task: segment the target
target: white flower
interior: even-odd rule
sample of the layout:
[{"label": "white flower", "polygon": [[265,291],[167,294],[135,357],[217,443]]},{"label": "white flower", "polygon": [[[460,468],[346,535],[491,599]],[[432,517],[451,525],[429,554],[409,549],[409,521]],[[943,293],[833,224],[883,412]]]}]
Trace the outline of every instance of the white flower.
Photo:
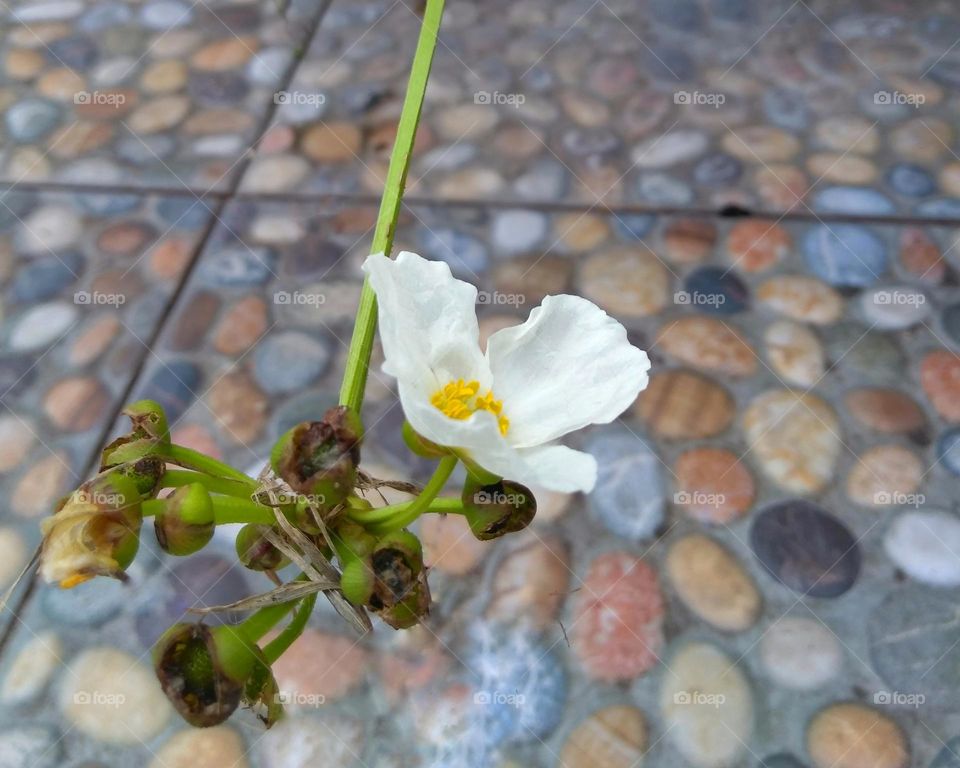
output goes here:
[{"label": "white flower", "polygon": [[646,354],[628,343],[625,328],[590,301],[571,295],[548,296],[522,324],[500,330],[489,338],[485,355],[480,346],[476,310],[477,288],[453,277],[447,263],[428,261],[413,253],[402,251],[394,261],[381,254],[369,256],[364,266],[378,300],[380,334],[385,355],[384,372],[397,380],[401,405],[413,429],[434,443],[463,451],[473,461],[493,474],[535,487],[563,492],[590,491],[596,482],[597,466],[593,456],[556,443],[560,437],[591,424],[609,423],[619,416],[646,386],[650,364]]}]

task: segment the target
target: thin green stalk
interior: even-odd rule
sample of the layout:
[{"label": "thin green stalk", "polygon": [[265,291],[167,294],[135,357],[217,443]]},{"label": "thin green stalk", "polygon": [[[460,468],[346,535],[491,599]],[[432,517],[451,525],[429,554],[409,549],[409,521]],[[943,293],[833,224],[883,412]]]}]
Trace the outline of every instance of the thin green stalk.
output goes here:
[{"label": "thin green stalk", "polygon": [[208,474],[212,476],[232,479],[247,486],[252,490],[256,489],[257,485],[256,481],[239,471],[222,462],[192,449],[171,443],[165,450],[166,457],[172,462],[190,469]]},{"label": "thin green stalk", "polygon": [[167,470],[161,478],[160,485],[164,488],[177,488],[196,483],[203,485],[208,491],[243,498],[250,498],[250,491],[248,486],[235,480],[211,476],[201,472],[182,470]]},{"label": "thin green stalk", "polygon": [[385,519],[366,526],[369,531],[377,535],[382,535],[405,527],[415,521],[421,514],[425,512],[443,489],[447,481],[458,463],[458,459],[453,455],[442,458],[435,471],[419,496],[403,510]]},{"label": "thin green stalk", "polygon": [[[390,254],[423,101],[439,31],[445,0],[427,0],[423,20],[388,170],[384,192],[371,247],[371,253]],[[366,278],[363,286],[340,393],[340,403],[359,413],[362,406],[377,321],[377,300]]]},{"label": "thin green stalk", "polygon": [[263,653],[270,664],[274,663],[302,633],[314,608],[317,598],[317,593],[313,593],[302,600],[292,620],[276,637],[263,648]]},{"label": "thin green stalk", "polygon": [[[230,496],[214,495],[211,499],[214,511],[214,521],[216,525],[243,523],[256,523],[270,525],[276,523],[273,509],[245,499]],[[140,504],[143,517],[153,516],[164,509],[169,502],[165,499],[147,499]]]},{"label": "thin green stalk", "polygon": [[[366,525],[388,521],[399,514],[407,511],[415,501],[409,501],[367,510],[351,510],[346,513],[347,517],[355,522]],[[463,504],[461,499],[456,497],[434,499],[424,511],[426,513],[446,514],[451,513],[456,514],[463,513]]]},{"label": "thin green stalk", "polygon": [[296,600],[275,605],[271,605],[260,609],[253,614],[239,625],[243,630],[244,634],[253,642],[257,642],[265,635],[288,613],[298,604]]}]

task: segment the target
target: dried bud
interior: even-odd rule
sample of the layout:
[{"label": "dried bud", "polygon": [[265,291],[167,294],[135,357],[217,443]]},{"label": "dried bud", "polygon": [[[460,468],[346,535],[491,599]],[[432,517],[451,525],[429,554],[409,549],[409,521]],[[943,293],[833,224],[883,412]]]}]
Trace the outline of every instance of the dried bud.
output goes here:
[{"label": "dried bud", "polygon": [[410,424],[405,420],[402,427],[402,436],[405,443],[411,452],[418,456],[429,458],[441,458],[449,454],[449,450],[428,440],[414,430]]},{"label": "dried bud", "polygon": [[423,559],[421,543],[417,537],[407,531],[398,531],[389,534],[379,540],[369,556],[368,561],[373,573],[373,590],[368,604],[387,624],[396,629],[404,629],[414,625],[429,612],[430,596]]},{"label": "dried bud", "polygon": [[170,443],[167,420],[161,405],[150,400],[142,400],[127,406],[122,412],[132,420],[132,431],[114,440],[103,449],[101,456],[101,471],[136,461],[162,452]]},{"label": "dried bud", "polygon": [[161,458],[147,457],[139,460],[117,466],[115,472],[131,479],[135,484],[142,497],[151,497],[155,496],[160,487],[160,481],[166,469],[165,463]]},{"label": "dried bud", "polygon": [[464,512],[471,530],[475,537],[482,541],[490,540],[526,528],[534,518],[536,511],[536,500],[533,494],[527,487],[512,481],[504,480],[491,484],[484,485],[469,477],[462,492]]},{"label": "dried bud", "polygon": [[142,522],[141,499],[133,480],[116,473],[109,473],[90,480],[61,501],[53,515],[40,522],[43,539],[40,573],[46,581],[68,588],[99,575],[125,579],[125,570],[134,559],[139,545],[139,533]]},{"label": "dried bud", "polygon": [[270,526],[259,524],[246,524],[237,535],[235,546],[240,561],[246,568],[257,571],[268,571],[277,570],[287,565],[290,560],[265,537],[265,532],[270,530]]},{"label": "dried bud", "polygon": [[163,500],[161,509],[155,514],[155,531],[160,547],[172,555],[185,556],[199,551],[209,543],[213,536],[215,528],[213,503],[206,488],[201,483],[192,483],[175,491],[171,496]]},{"label": "dried bud", "polygon": [[141,400],[126,406],[122,412],[131,419],[134,432],[153,439],[167,446],[170,442],[169,430],[166,416],[161,405],[153,400]]},{"label": "dried bud", "polygon": [[287,482],[294,491],[307,497],[314,506],[331,509],[341,503],[353,489],[360,460],[360,445],[362,438],[362,425],[358,416],[344,405],[327,410],[322,421],[302,423],[289,431],[275,445],[271,455],[271,464],[275,472]]},{"label": "dried bud", "polygon": [[207,727],[221,724],[237,709],[251,680],[258,672],[262,657],[257,647],[245,636],[240,628],[227,625],[212,628],[202,624],[177,624],[170,628],[158,641],[153,650],[154,668],[163,690],[182,718],[195,727]]},{"label": "dried bud", "polygon": [[278,684],[274,676],[269,662],[261,649],[255,646],[257,661],[245,687],[243,701],[246,705],[260,710],[257,715],[263,722],[268,729],[283,715],[283,707]]}]

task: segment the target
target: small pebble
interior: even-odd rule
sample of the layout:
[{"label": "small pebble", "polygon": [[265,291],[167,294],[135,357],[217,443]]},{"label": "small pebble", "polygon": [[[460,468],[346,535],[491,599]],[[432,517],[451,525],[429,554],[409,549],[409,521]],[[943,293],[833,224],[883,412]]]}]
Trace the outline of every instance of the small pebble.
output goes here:
[{"label": "small pebble", "polygon": [[684,363],[705,371],[740,377],[750,376],[757,370],[756,356],[751,346],[734,326],[724,320],[698,315],[682,317],[675,321],[667,322],[658,335],[656,348]]},{"label": "small pebble", "polygon": [[767,356],[773,369],[786,383],[806,387],[812,387],[820,381],[826,370],[825,354],[818,338],[814,332],[802,324],[787,320],[783,320],[772,323],[763,333]]},{"label": "small pebble", "polygon": [[867,428],[886,434],[906,434],[915,433],[924,429],[927,423],[926,416],[918,404],[908,395],[893,389],[866,387],[848,391],[844,397],[844,404],[849,414]]},{"label": "small pebble", "polygon": [[623,705],[614,705],[598,710],[582,721],[571,731],[563,745],[559,758],[560,764],[569,768],[635,768],[641,764],[647,747],[647,726],[642,712],[635,708]]},{"label": "small pebble", "polygon": [[325,633],[309,627],[272,666],[280,692],[290,695],[291,710],[316,708],[344,697],[354,690],[363,682],[368,664],[368,654],[353,638]]},{"label": "small pebble", "polygon": [[801,276],[785,275],[772,278],[762,283],[757,292],[757,296],[761,303],[778,313],[795,320],[821,325],[831,324],[839,320],[843,313],[844,305],[842,297],[831,287],[816,279]]},{"label": "small pebble", "polygon": [[364,750],[364,728],[362,722],[340,714],[318,717],[310,714],[296,715],[282,719],[269,730],[261,734],[255,748],[261,765],[265,768],[315,768],[320,765],[343,766],[351,765]]},{"label": "small pebble", "polygon": [[787,616],[774,621],[760,638],[759,656],[766,674],[777,684],[792,690],[810,691],[827,685],[841,674],[844,659],[842,646],[836,635],[818,619]]},{"label": "small pebble", "polygon": [[804,255],[808,268],[818,277],[835,286],[848,287],[865,287],[881,278],[887,269],[888,256],[886,244],[873,230],[855,224],[832,224],[831,226],[821,225],[811,228],[804,239]]},{"label": "small pebble", "polygon": [[960,422],[960,357],[946,350],[935,350],[924,357],[920,366],[920,379],[922,387],[927,397],[940,416],[951,423]]},{"label": "small pebble", "polygon": [[229,726],[222,725],[198,730],[192,728],[178,732],[160,747],[149,764],[149,768],[248,768],[249,764],[246,757],[247,750],[240,735]]},{"label": "small pebble", "polygon": [[885,331],[895,331],[904,330],[924,321],[929,315],[931,310],[929,301],[924,291],[906,286],[887,286],[865,290],[859,297],[861,311],[870,326]]},{"label": "small pebble", "polygon": [[669,273],[653,253],[642,247],[623,247],[594,253],[582,262],[580,269],[580,286],[584,296],[618,317],[644,317],[658,313],[667,305]]},{"label": "small pebble", "polygon": [[256,441],[262,433],[268,414],[269,404],[266,396],[245,371],[234,371],[219,378],[212,386],[206,396],[211,411],[221,434],[233,443],[248,445]]},{"label": "small pebble", "polygon": [[328,348],[319,338],[294,331],[283,331],[272,335],[258,345],[252,353],[252,358],[254,374],[262,389],[269,394],[286,393],[305,387],[325,371],[330,361],[331,354]]},{"label": "small pebble", "polygon": [[703,312],[720,315],[732,315],[746,310],[749,305],[749,295],[747,287],[730,269],[714,266],[706,266],[693,270],[684,281],[684,290],[689,298],[689,302]]},{"label": "small pebble", "polygon": [[464,575],[476,568],[490,550],[490,545],[475,538],[470,531],[465,518],[460,515],[426,515],[422,520],[419,534],[423,544],[424,554],[424,562],[430,567],[440,572],[458,576]]},{"label": "small pebble", "polygon": [[731,423],[735,414],[735,404],[728,391],[712,380],[691,371],[674,370],[652,375],[648,387],[639,396],[635,409],[639,416],[657,436],[668,439],[696,439],[714,436],[724,431]]},{"label": "small pebble", "polygon": [[852,500],[865,506],[880,507],[902,504],[921,484],[925,470],[919,458],[908,449],[894,445],[882,445],[872,447],[859,456],[847,479],[846,486],[847,495]]},{"label": "small pebble", "polygon": [[23,417],[7,414],[0,417],[0,472],[8,472],[17,467],[33,446],[36,439],[35,430]]},{"label": "small pebble", "polygon": [[960,520],[954,515],[945,511],[925,509],[905,512],[895,519],[885,534],[883,542],[886,552],[895,565],[916,581],[938,587],[953,587],[960,584]]},{"label": "small pebble", "polygon": [[678,457],[674,469],[675,480],[677,491],[674,496],[674,503],[685,514],[701,522],[725,525],[745,514],[750,507],[755,496],[755,485],[751,474],[737,455],[730,451],[716,448],[696,448],[685,452]]},{"label": "small pebble", "polygon": [[792,240],[787,230],[775,223],[757,220],[745,220],[734,225],[729,232],[726,249],[728,259],[734,267],[748,273],[764,271],[785,259],[792,249]]},{"label": "small pebble", "polygon": [[0,687],[0,700],[6,704],[17,705],[33,701],[41,694],[55,673],[63,663],[65,651],[59,636],[53,631],[46,630],[33,635],[19,651],[11,663]]},{"label": "small pebble", "polygon": [[840,703],[831,705],[817,713],[810,722],[806,733],[807,749],[816,768],[907,768],[910,763],[909,748],[903,731],[893,720],[871,708],[855,703]]},{"label": "small pebble", "polygon": [[557,615],[564,598],[568,593],[571,572],[567,548],[562,539],[548,534],[544,536],[530,535],[518,536],[516,541],[512,542],[510,550],[500,563],[492,582],[492,596],[487,612],[488,618],[506,623],[522,622],[539,629],[545,629],[556,621]]},{"label": "small pebble", "polygon": [[66,335],[78,320],[79,314],[75,306],[57,302],[38,305],[26,310],[13,324],[9,338],[9,346],[15,350],[30,351],[46,348]]}]

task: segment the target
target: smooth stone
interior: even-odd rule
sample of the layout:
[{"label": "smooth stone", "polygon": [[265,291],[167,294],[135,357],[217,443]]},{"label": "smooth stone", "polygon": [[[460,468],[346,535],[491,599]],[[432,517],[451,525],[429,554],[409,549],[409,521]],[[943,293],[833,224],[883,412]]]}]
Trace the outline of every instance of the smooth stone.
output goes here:
[{"label": "smooth stone", "polygon": [[769,755],[761,759],[755,768],[806,768],[806,766],[795,757],[788,753],[778,753],[773,755]]},{"label": "smooth stone", "polygon": [[905,512],[896,518],[885,533],[883,541],[884,549],[894,564],[912,578],[922,583],[938,587],[954,587],[960,584],[960,518],[946,511],[924,509]]},{"label": "smooth stone", "polygon": [[950,423],[960,422],[960,359],[957,355],[946,350],[934,350],[924,357],[920,365],[920,381],[925,394],[939,415]]},{"label": "smooth stone", "polygon": [[958,345],[960,345],[960,302],[944,307],[941,312],[941,324],[948,339]]},{"label": "smooth stone", "polygon": [[82,432],[97,425],[110,406],[111,399],[109,392],[99,380],[89,377],[69,377],[56,382],[47,392],[43,399],[43,411],[53,424],[59,429],[65,432]]},{"label": "smooth stone", "polygon": [[658,437],[669,439],[697,439],[715,436],[725,430],[732,422],[735,412],[735,405],[732,397],[721,385],[699,374],[690,371],[676,370],[653,374],[646,390],[641,394],[634,408],[639,416]]},{"label": "smooth stone", "polygon": [[492,598],[487,609],[487,618],[505,623],[520,623],[544,630],[555,622],[564,597],[568,592],[571,572],[568,549],[564,541],[556,536],[531,535],[519,537],[499,563],[492,582]]},{"label": "smooth stone", "polygon": [[850,530],[828,512],[814,503],[798,499],[772,503],[756,516],[750,531],[750,545],[759,561],[772,577],[801,595],[820,598],[836,598],[848,591],[855,583],[861,568],[861,555],[859,547]]},{"label": "smooth stone", "polygon": [[670,547],[665,560],[665,569],[679,598],[697,617],[723,632],[741,632],[751,627],[759,616],[762,604],[761,596],[752,579],[733,555],[721,545],[703,534],[693,534],[680,539]]},{"label": "smooth stone", "polygon": [[247,750],[242,738],[236,731],[228,726],[222,725],[203,729],[188,729],[176,733],[157,750],[152,760],[149,764],[149,768],[248,768],[249,764],[246,757]]},{"label": "smooth stone", "polygon": [[955,475],[960,476],[960,428],[953,428],[942,433],[937,442],[937,455],[944,467]]},{"label": "smooth stone", "polygon": [[0,701],[9,705],[19,705],[33,701],[39,697],[55,674],[61,667],[65,651],[59,636],[54,631],[44,630],[32,636],[17,653],[10,665],[0,687]]},{"label": "smooth stone", "polygon": [[708,141],[707,136],[698,131],[690,130],[675,130],[663,135],[650,138],[635,146],[632,151],[632,156],[635,166],[644,169],[663,169],[697,158],[707,149]]},{"label": "smooth stone", "polygon": [[188,113],[190,108],[190,101],[186,96],[176,95],[165,95],[143,103],[132,112],[127,120],[130,130],[139,135],[147,135],[171,129],[181,123]]},{"label": "smooth stone", "polygon": [[325,764],[348,767],[364,750],[364,727],[361,721],[338,714],[320,717],[313,714],[301,714],[282,719],[269,730],[261,734],[256,744],[257,765],[267,768],[308,768]]},{"label": "smooth stone", "polygon": [[788,616],[772,622],[759,640],[759,657],[765,672],[776,684],[792,690],[810,691],[827,685],[841,675],[844,661],[843,649],[836,635],[818,619]]},{"label": "smooth stone", "polygon": [[936,182],[927,170],[920,166],[909,163],[898,163],[890,168],[886,175],[887,184],[896,192],[907,197],[917,198],[926,196],[936,191]]},{"label": "smooth stone", "polygon": [[714,646],[703,643],[689,643],[674,654],[669,663],[669,673],[663,676],[659,698],[660,710],[666,728],[665,736],[686,761],[698,768],[723,768],[737,764],[751,737],[754,717],[753,697],[748,680],[732,658]]},{"label": "smooth stone", "polygon": [[432,569],[456,576],[462,576],[469,573],[481,563],[490,549],[489,544],[477,540],[472,534],[464,517],[459,515],[426,515],[421,520],[419,534],[423,544],[424,562]]},{"label": "smooth stone", "polygon": [[716,187],[725,187],[734,183],[739,179],[743,171],[742,163],[737,159],[729,155],[719,153],[709,155],[698,162],[693,171],[693,177],[699,184]]},{"label": "smooth stone", "polygon": [[21,351],[39,350],[48,347],[67,333],[77,323],[78,313],[76,307],[63,303],[56,302],[35,306],[23,313],[13,324],[8,341],[10,348]]},{"label": "smooth stone", "polygon": [[43,55],[37,51],[26,49],[13,49],[6,52],[3,62],[3,70],[7,77],[15,80],[26,81],[32,79],[43,69],[45,62]]},{"label": "smooth stone", "polygon": [[880,507],[903,504],[919,487],[923,478],[924,468],[919,458],[908,449],[894,445],[882,445],[872,447],[859,456],[846,480],[846,492],[850,499],[865,506]]},{"label": "smooth stone", "polygon": [[[45,614],[54,621],[67,627],[89,627],[104,623],[117,615],[124,605],[131,597],[131,588],[118,581],[102,580],[94,584],[87,582],[69,590],[63,590],[53,587],[45,589],[41,597],[41,606]],[[133,573],[137,573],[135,564]]]},{"label": "smooth stone", "polygon": [[251,379],[246,372],[235,371],[222,376],[211,388],[207,394],[207,398],[211,411],[215,414],[218,429],[229,441],[242,445],[250,445],[260,437],[267,419],[269,405],[266,395]]},{"label": "smooth stone", "polygon": [[26,456],[35,443],[36,435],[34,427],[21,416],[15,416],[9,414],[0,416],[0,472],[8,472],[18,466]]},{"label": "smooth stone", "polygon": [[165,363],[154,372],[143,389],[140,398],[156,400],[164,409],[170,422],[176,422],[193,402],[202,379],[201,370],[187,360],[174,360]]},{"label": "smooth stone", "polygon": [[310,126],[301,138],[300,145],[303,152],[314,161],[325,163],[345,162],[355,158],[362,148],[362,136],[358,127],[352,123],[333,121]]},{"label": "smooth stone", "polygon": [[144,25],[152,29],[165,30],[186,26],[193,18],[193,7],[178,0],[159,0],[149,3],[143,7],[140,13],[140,18]]},{"label": "smooth stone", "polygon": [[20,23],[25,25],[40,22],[69,19],[79,15],[84,9],[83,3],[76,0],[55,0],[48,2],[37,2],[14,11],[14,18]]},{"label": "smooth stone", "polygon": [[806,735],[807,749],[815,768],[907,768],[910,764],[909,747],[904,733],[894,720],[866,706],[855,703],[839,703],[828,706],[817,713],[810,722]]},{"label": "smooth stone", "polygon": [[208,43],[194,53],[191,59],[191,64],[194,69],[201,71],[215,71],[219,72],[232,70],[242,67],[255,52],[259,45],[256,39],[249,37],[230,36]]},{"label": "smooth stone", "polygon": [[[679,264],[698,264],[707,259],[712,252],[716,242],[716,228],[712,222],[689,218],[676,218],[669,222],[663,232],[663,243],[666,257],[672,262]],[[726,295],[721,299],[715,297],[717,286],[710,284],[708,272],[707,284],[703,287],[708,295],[694,297],[700,300],[699,307],[710,310],[722,301],[726,301]],[[700,275],[693,280],[704,282]],[[723,287],[718,295],[723,295]],[[679,299],[675,296],[675,303]]]},{"label": "smooth stone", "polygon": [[826,364],[824,351],[816,334],[806,326],[789,320],[782,320],[771,323],[763,333],[767,356],[774,371],[785,383],[808,387],[814,386],[825,374]]},{"label": "smooth stone", "polygon": [[670,281],[670,275],[654,254],[645,247],[619,246],[591,254],[580,265],[580,287],[583,295],[618,317],[644,317],[656,314],[666,306]]},{"label": "smooth stone", "polygon": [[596,711],[577,724],[567,737],[560,751],[559,763],[568,768],[636,768],[643,762],[648,740],[646,723],[642,712],[634,707],[615,704]]},{"label": "smooth stone", "polygon": [[752,178],[758,197],[770,208],[790,210],[802,207],[804,200],[810,191],[810,180],[801,168],[785,163],[762,166],[755,171]]},{"label": "smooth stone", "polygon": [[564,197],[569,187],[569,175],[567,169],[561,164],[548,159],[539,161],[514,181],[514,189],[519,197],[530,201],[557,200]]},{"label": "smooth stone", "polygon": [[866,376],[893,381],[897,381],[906,364],[905,356],[893,335],[869,331],[865,332],[861,323],[846,322],[835,325],[824,335],[829,355],[839,366],[857,371]]},{"label": "smooth stone", "polygon": [[87,8],[77,23],[79,29],[87,33],[99,32],[114,27],[124,26],[132,19],[132,12],[130,8],[124,5],[116,4],[105,4]]},{"label": "smooth stone", "polygon": [[269,314],[265,302],[258,296],[244,296],[228,308],[216,329],[213,339],[214,348],[219,352],[231,356],[236,356],[253,347],[267,329],[268,318]]},{"label": "smooth stone", "polygon": [[811,272],[832,285],[839,286],[861,287],[869,285],[881,277],[887,268],[888,255],[886,246],[882,239],[871,230],[855,224],[835,224],[830,226],[820,225],[812,227],[804,238],[804,259]]},{"label": "smooth stone", "polygon": [[0,767],[5,768],[56,768],[63,764],[63,736],[52,726],[23,724],[23,725],[5,726],[0,732]]},{"label": "smooth stone", "polygon": [[608,552],[597,557],[591,562],[581,588],[574,597],[573,614],[575,618],[571,628],[571,642],[573,650],[589,678],[603,682],[613,682],[633,679],[645,673],[660,662],[659,655],[664,645],[663,622],[665,608],[656,571],[647,563],[626,552]]},{"label": "smooth stone", "polygon": [[880,148],[881,140],[879,128],[865,118],[843,116],[823,119],[818,124],[815,130],[815,136],[818,142],[823,146],[841,153],[854,152],[861,154],[871,154]]},{"label": "smooth stone", "polygon": [[202,344],[204,336],[216,317],[221,305],[220,297],[213,293],[200,290],[187,300],[179,315],[175,320],[170,335],[169,345],[173,350],[182,351],[196,348]]},{"label": "smooth stone", "polygon": [[821,325],[828,325],[834,323],[841,318],[844,308],[843,299],[837,291],[819,280],[805,276],[791,275],[781,275],[769,279],[760,285],[756,293],[758,300],[765,306],[776,312],[794,320]]},{"label": "smooth stone", "polygon": [[254,193],[275,193],[293,189],[306,179],[310,171],[309,164],[303,158],[291,155],[279,154],[275,155],[259,157],[253,161],[244,177],[243,183],[244,191]]},{"label": "smooth stone", "polygon": [[896,156],[916,162],[929,164],[936,163],[952,144],[954,139],[951,123],[936,118],[927,117],[910,120],[900,124],[890,132],[888,142]]},{"label": "smooth stone", "polygon": [[72,660],[64,679],[59,698],[59,709],[70,724],[84,734],[98,741],[109,744],[132,745],[143,744],[158,735],[170,719],[172,708],[158,685],[152,670],[131,654],[108,647],[93,647],[85,650]]},{"label": "smooth stone", "polygon": [[631,434],[623,432],[607,432],[596,435],[586,448],[598,461],[598,480],[595,488],[588,498],[590,509],[595,518],[617,536],[632,542],[637,542],[653,537],[664,519],[666,500],[659,459],[648,444]]},{"label": "smooth stone", "polygon": [[491,226],[491,235],[493,246],[503,254],[510,255],[528,251],[535,247],[547,234],[548,220],[544,214],[528,211],[517,210],[496,213]]},{"label": "smooth stone", "polygon": [[860,187],[844,186],[825,188],[815,194],[813,204],[814,208],[820,212],[850,215],[889,215],[895,212],[895,206],[886,196],[876,190]]},{"label": "smooth stone", "polygon": [[72,208],[56,205],[49,205],[35,210],[26,217],[22,228],[18,234],[18,242],[22,250],[29,254],[55,255],[74,244],[84,232],[83,221]]},{"label": "smooth stone", "polygon": [[606,217],[592,214],[584,215],[577,213],[559,215],[554,218],[552,237],[561,240],[565,246],[574,251],[589,251],[602,245],[610,237],[610,223]]},{"label": "smooth stone", "polygon": [[758,125],[727,132],[721,143],[726,151],[740,160],[753,163],[768,163],[788,160],[796,154],[800,147],[800,143],[794,135],[775,127]]},{"label": "smooth stone", "polygon": [[95,63],[99,55],[97,43],[91,37],[78,35],[74,36],[64,37],[51,42],[48,47],[49,53],[54,60],[73,71],[84,71],[90,69]]},{"label": "smooth stone", "polygon": [[67,489],[67,482],[75,480],[66,458],[58,453],[53,453],[43,457],[30,466],[19,479],[13,493],[10,503],[11,510],[20,517],[33,518],[49,514],[53,504]]},{"label": "smooth stone", "polygon": [[55,103],[39,99],[29,99],[18,102],[7,108],[4,117],[4,124],[11,139],[17,142],[26,143],[38,141],[56,127],[61,118],[61,109]]},{"label": "smooth stone", "polygon": [[641,240],[650,232],[656,221],[656,217],[644,214],[625,214],[617,217],[614,225],[622,238],[629,240]]},{"label": "smooth stone", "polygon": [[282,47],[277,47],[258,51],[247,64],[246,71],[247,77],[253,82],[261,85],[272,86],[281,79],[282,75],[288,68],[292,57],[292,52]]},{"label": "smooth stone", "polygon": [[466,277],[483,273],[487,269],[489,262],[489,253],[485,242],[457,230],[442,228],[434,229],[424,228],[420,235],[420,240],[425,258],[447,261],[455,275]]},{"label": "smooth stone", "polygon": [[330,362],[331,354],[328,345],[321,342],[318,338],[294,331],[283,331],[269,337],[258,345],[252,354],[254,376],[265,392],[272,394],[292,392],[308,385],[325,371]]},{"label": "smooth stone", "polygon": [[709,372],[736,377],[752,376],[757,368],[757,359],[752,347],[735,328],[723,320],[700,315],[683,317],[664,326],[658,334],[656,345],[663,353],[693,367]]},{"label": "smooth stone", "polygon": [[733,266],[748,273],[763,271],[783,261],[792,250],[792,239],[787,230],[778,224],[755,220],[745,220],[735,224],[729,231],[726,247],[727,257]]},{"label": "smooth stone", "polygon": [[20,533],[14,528],[4,526],[0,528],[0,564],[0,587],[4,588],[13,583],[28,560],[27,545]]},{"label": "smooth stone", "polygon": [[876,387],[862,387],[851,390],[844,395],[843,403],[850,415],[867,428],[891,435],[915,433],[927,427],[927,418],[918,404],[908,395],[893,389],[884,389]]},{"label": "smooth stone", "polygon": [[637,181],[635,194],[638,202],[653,205],[673,206],[677,207],[688,206],[693,202],[694,196],[693,190],[689,184],[680,179],[660,173],[642,175]]},{"label": "smooth stone", "polygon": [[861,312],[870,325],[883,331],[897,331],[904,330],[924,321],[929,316],[931,309],[927,296],[922,290],[902,285],[893,285],[865,290],[859,297]]},{"label": "smooth stone", "polygon": [[742,516],[748,511],[754,499],[756,490],[752,476],[738,456],[730,451],[717,448],[694,448],[678,456],[674,469],[676,491],[673,501],[687,515],[701,522],[725,525]]},{"label": "smooth stone", "polygon": [[10,292],[15,300],[23,302],[37,302],[52,298],[80,277],[83,272],[85,259],[78,252],[66,252],[53,257],[42,256],[33,260],[20,269],[10,284]]},{"label": "smooth stone", "polygon": [[[878,173],[877,167],[871,160],[853,155],[841,155],[830,153],[819,153],[808,157],[807,166],[811,174],[816,178],[832,182],[860,185],[865,185],[875,183]],[[855,202],[849,199],[844,194],[834,191],[826,196],[826,200],[822,200],[817,196],[818,204],[827,208],[833,205],[851,205]]]},{"label": "smooth stone", "polygon": [[749,306],[749,295],[747,286],[731,270],[716,266],[705,266],[694,270],[684,280],[684,289],[689,298],[691,304],[701,311],[722,315],[732,315],[746,310]]},{"label": "smooth stone", "polygon": [[790,131],[803,131],[808,128],[810,114],[810,110],[805,97],[802,93],[792,89],[783,88],[766,90],[763,94],[762,102],[765,115],[777,127]]},{"label": "smooth stone", "polygon": [[197,269],[199,276],[203,281],[215,286],[232,287],[243,287],[263,284],[274,272],[274,258],[272,252],[265,248],[228,247],[216,250],[203,258]]},{"label": "smooth stone", "polygon": [[[290,710],[305,709],[333,702],[346,696],[361,685],[369,665],[369,653],[356,643],[354,638],[326,633],[308,627],[293,643],[290,647],[273,665],[274,674],[280,691],[290,695],[293,700]],[[297,704],[297,699],[304,703]]]}]

